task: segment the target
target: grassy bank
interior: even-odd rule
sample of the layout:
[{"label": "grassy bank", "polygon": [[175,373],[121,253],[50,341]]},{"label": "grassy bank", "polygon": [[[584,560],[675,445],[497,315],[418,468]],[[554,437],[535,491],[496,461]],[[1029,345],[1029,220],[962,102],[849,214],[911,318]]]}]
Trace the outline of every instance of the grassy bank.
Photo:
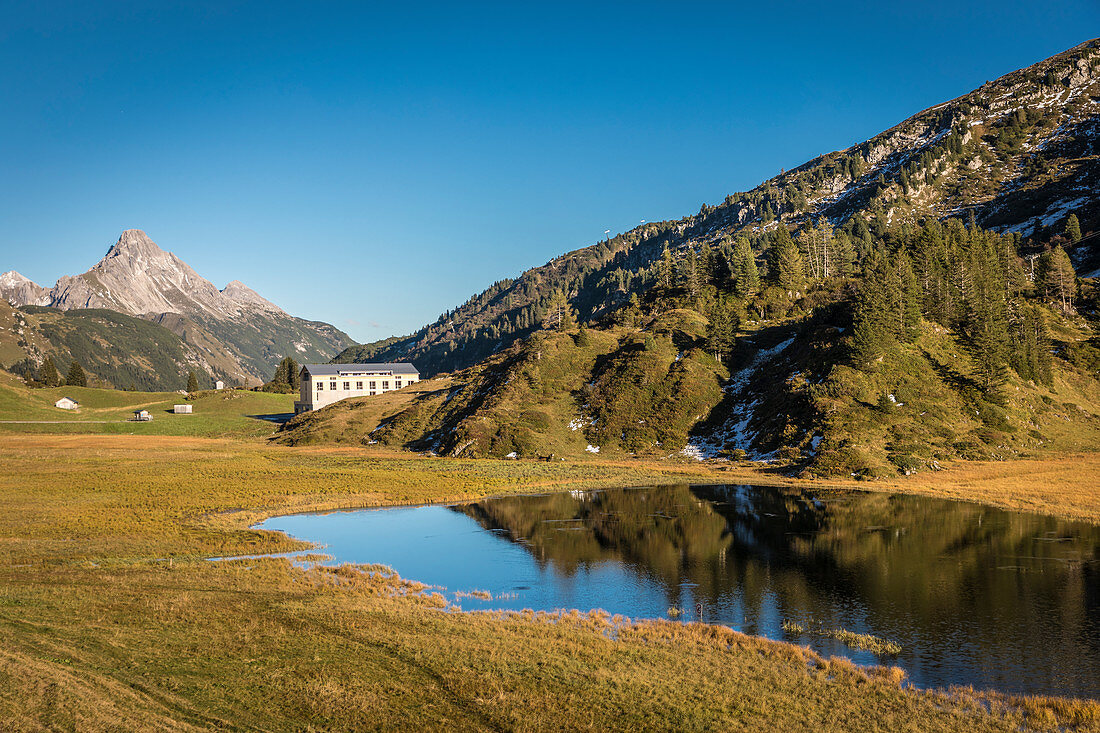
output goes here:
[{"label": "grassy bank", "polygon": [[[284,536],[246,529],[251,522],[277,509],[411,503],[521,491],[684,481],[791,481],[738,469],[717,473],[703,465],[631,461],[562,463],[421,459],[357,449],[293,449],[233,440],[172,437],[9,435],[0,451],[0,723],[7,729],[65,728],[336,727],[568,728],[1007,730],[1061,726],[1100,730],[1100,705],[1041,699],[1016,700],[966,691],[943,693],[902,690],[897,670],[862,670],[797,647],[703,626],[653,622],[628,623],[580,613],[563,617],[453,613],[440,598],[398,579],[337,569],[300,570],[278,559],[207,563],[205,556],[271,552],[293,546]],[[948,471],[916,489],[925,492],[986,491],[1004,477],[984,478],[977,472],[950,482]]]}]

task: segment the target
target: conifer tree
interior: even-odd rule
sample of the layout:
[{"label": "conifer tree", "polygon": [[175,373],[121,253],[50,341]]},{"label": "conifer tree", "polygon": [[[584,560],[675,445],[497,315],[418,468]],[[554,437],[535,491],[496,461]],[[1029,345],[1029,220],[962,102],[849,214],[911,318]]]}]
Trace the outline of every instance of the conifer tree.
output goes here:
[{"label": "conifer tree", "polygon": [[1082,235],[1078,218],[1075,214],[1070,214],[1066,223],[1064,232],[1067,239],[1074,244],[1081,240]]},{"label": "conifer tree", "polygon": [[1064,313],[1068,313],[1072,307],[1073,300],[1076,295],[1076,276],[1068,255],[1061,246],[1057,246],[1046,252],[1040,257],[1039,281],[1045,295],[1058,303]]},{"label": "conifer tree", "polygon": [[913,342],[919,334],[919,326],[921,317],[920,302],[920,287],[912,268],[910,259],[903,249],[898,254],[895,259],[894,269],[897,274],[897,281],[900,287],[898,320],[900,327],[898,331],[899,340],[909,343]]},{"label": "conifer tree", "polygon": [[789,232],[784,225],[780,225],[777,230],[772,247],[772,267],[774,283],[780,288],[789,292],[798,291],[803,288],[805,281],[805,266],[801,253],[791,238]]},{"label": "conifer tree", "polygon": [[708,242],[704,242],[700,249],[698,265],[700,269],[700,284],[704,287],[717,283],[718,279],[716,275],[716,255],[714,250]]},{"label": "conifer tree", "polygon": [[684,286],[692,296],[697,295],[701,288],[701,274],[697,257],[695,253],[694,248],[689,246],[686,256],[681,259],[680,264],[680,274],[677,279],[682,282]]},{"label": "conifer tree", "polygon": [[574,339],[575,345],[581,348],[587,348],[590,344],[590,338],[588,330],[584,324],[580,324],[578,332]]},{"label": "conifer tree", "polygon": [[41,369],[41,379],[46,387],[55,387],[60,385],[61,382],[60,375],[51,356],[47,356]]},{"label": "conifer tree", "polygon": [[739,324],[739,317],[731,302],[726,298],[720,298],[713,303],[709,313],[707,329],[707,348],[720,363],[725,360],[734,347],[736,330]]},{"label": "conifer tree", "polygon": [[1011,344],[1009,359],[1011,366],[1023,379],[1049,385],[1052,381],[1052,362],[1049,331],[1042,313],[1042,307],[1024,304],[1013,315],[1011,322]]},{"label": "conifer tree", "polygon": [[198,391],[198,385],[196,376],[194,371],[189,371],[186,388],[187,393],[193,393]]},{"label": "conifer tree", "polygon": [[854,311],[850,352],[853,362],[860,367],[867,365],[880,355],[886,342],[885,329],[881,316],[884,300],[878,287],[865,281],[858,289],[853,307]]},{"label": "conifer tree", "polygon": [[627,313],[626,317],[627,325],[633,327],[637,325],[637,321],[641,314],[641,308],[639,299],[636,292],[632,292],[627,307]]},{"label": "conifer tree", "polygon": [[84,371],[78,362],[74,359],[71,363],[66,379],[66,386],[71,386],[86,387],[86,376]]},{"label": "conifer tree", "polygon": [[741,237],[735,242],[732,266],[732,273],[734,280],[735,292],[742,297],[748,297],[756,294],[760,288],[760,278],[753,250],[747,238]]},{"label": "conifer tree", "polygon": [[856,252],[852,241],[847,234],[838,231],[833,233],[834,238],[830,252],[830,276],[847,277],[851,275],[856,257]]},{"label": "conifer tree", "polygon": [[286,357],[288,364],[288,382],[292,388],[297,391],[300,387],[300,376],[301,366],[290,356]]},{"label": "conifer tree", "polygon": [[568,330],[576,327],[576,320],[575,315],[564,292],[557,289],[551,296],[546,315],[543,321],[543,328],[547,329]]},{"label": "conifer tree", "polygon": [[276,369],[271,381],[272,384],[284,384],[296,390],[300,385],[299,366],[295,360],[290,356],[286,356],[281,360]]},{"label": "conifer tree", "polygon": [[665,243],[662,255],[658,265],[658,280],[661,286],[667,288],[671,287],[674,270],[672,256],[667,243]]},{"label": "conifer tree", "polygon": [[981,386],[988,395],[995,396],[1007,377],[1008,355],[1008,312],[1004,285],[997,256],[988,239],[973,231],[970,266],[972,290],[966,302],[967,310],[964,331]]},{"label": "conifer tree", "polygon": [[853,362],[860,367],[867,365],[879,356],[892,341],[892,330],[888,321],[889,304],[885,290],[887,268],[881,258],[877,257],[868,264],[867,273],[857,289],[853,305],[853,323],[850,351]]},{"label": "conifer tree", "polygon": [[561,317],[557,328],[561,331],[568,331],[577,327],[577,321],[576,314],[568,300],[566,299],[564,308],[561,313]]}]

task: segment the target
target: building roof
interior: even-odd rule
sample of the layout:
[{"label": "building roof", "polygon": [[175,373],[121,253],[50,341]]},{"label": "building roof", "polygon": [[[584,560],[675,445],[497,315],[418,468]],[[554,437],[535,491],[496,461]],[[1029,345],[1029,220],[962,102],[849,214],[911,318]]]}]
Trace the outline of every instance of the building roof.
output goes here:
[{"label": "building roof", "polygon": [[303,364],[303,371],[307,371],[314,376],[336,376],[352,372],[389,372],[395,375],[408,374],[419,375],[419,371],[410,363],[342,363],[338,364]]}]

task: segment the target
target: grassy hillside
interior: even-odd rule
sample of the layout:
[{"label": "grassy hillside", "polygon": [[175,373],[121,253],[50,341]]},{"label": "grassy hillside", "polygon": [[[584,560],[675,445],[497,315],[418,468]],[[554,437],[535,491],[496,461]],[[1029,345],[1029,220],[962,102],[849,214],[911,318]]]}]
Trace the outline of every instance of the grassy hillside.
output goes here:
[{"label": "grassy hillside", "polygon": [[384,404],[368,398],[350,400],[293,419],[280,434],[279,440],[289,444],[372,442],[449,455],[505,457],[563,456],[582,457],[599,451],[608,454],[664,455],[684,447],[689,429],[720,399],[720,383],[729,373],[701,348],[705,321],[695,312],[679,310],[654,319],[643,329],[619,328],[540,332],[484,363],[444,379],[422,381],[414,391],[402,390]]},{"label": "grassy hillside", "polygon": [[37,366],[48,356],[52,358],[63,376],[74,359],[81,364],[92,384],[120,389],[173,390],[185,387],[188,373],[194,371],[202,386],[212,386],[215,379],[230,380],[229,375],[236,371],[236,359],[215,342],[191,343],[159,324],[106,309],[68,310],[30,306],[15,309],[5,302],[0,302],[0,368],[34,374]]},{"label": "grassy hillside", "polygon": [[[131,392],[98,388],[66,387],[30,389],[13,377],[3,374],[0,378],[0,433],[74,433],[245,437],[269,435],[276,426],[275,419],[282,419],[292,412],[294,396],[232,390],[199,392],[190,400],[174,392]],[[77,411],[60,410],[53,405],[62,396],[70,397],[81,405]],[[147,409],[154,418],[151,422],[130,422],[133,410]],[[172,409],[174,404],[192,404],[192,415],[174,415]]]},{"label": "grassy hillside", "polygon": [[985,227],[1023,232],[1033,253],[1062,232],[1069,214],[1076,213],[1086,237],[1070,249],[1082,273],[1100,269],[1100,239],[1087,235],[1100,230],[1100,210],[1095,193],[1100,183],[1100,41],[1094,40],[990,82],[968,93],[918,113],[863,143],[812,159],[745,192],[732,193],[716,204],[703,204],[698,212],[674,221],[653,222],[564,255],[491,286],[409,336],[351,347],[336,357],[336,361],[413,361],[425,376],[466,368],[538,330],[556,293],[565,293],[583,320],[597,318],[653,286],[665,247],[677,261],[708,246],[729,260],[737,236],[748,237],[763,269],[769,267],[772,242],[765,235],[780,225],[811,236],[823,224],[860,258],[878,246],[887,227],[973,213]]},{"label": "grassy hillside", "polygon": [[[888,230],[880,246],[895,249],[889,260],[873,257],[855,277],[808,278],[799,272],[797,289],[783,289],[777,277],[754,293],[739,294],[739,280],[697,279],[685,268],[587,328],[541,330],[479,364],[380,403],[365,398],[304,415],[287,424],[276,439],[284,443],[373,443],[447,455],[508,457],[612,455],[686,456],[777,460],[810,474],[875,477],[934,470],[950,459],[1006,459],[1043,452],[1093,450],[1100,445],[1100,351],[1097,347],[1097,288],[1082,282],[1072,303],[1053,298],[1041,276],[1029,280],[1013,239],[955,223]],[[944,249],[944,265],[921,264],[913,275],[906,252],[927,258],[926,242]]]}]

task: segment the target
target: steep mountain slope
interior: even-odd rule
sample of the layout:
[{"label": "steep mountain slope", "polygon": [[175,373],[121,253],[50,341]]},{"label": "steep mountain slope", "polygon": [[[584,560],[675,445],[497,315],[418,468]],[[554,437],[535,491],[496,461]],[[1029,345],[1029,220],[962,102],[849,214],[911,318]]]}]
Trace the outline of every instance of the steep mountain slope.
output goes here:
[{"label": "steep mountain slope", "polygon": [[17,306],[40,305],[64,310],[105,309],[150,320],[170,330],[188,344],[199,360],[218,365],[207,370],[235,383],[253,384],[267,380],[275,362],[290,353],[302,361],[324,361],[352,342],[345,334],[329,324],[302,320],[289,315],[237,280],[220,290],[175,255],[161,249],[141,230],[126,230],[96,265],[83,275],[62,277],[52,289],[44,289],[13,271],[0,277],[0,297]]},{"label": "steep mountain slope", "polygon": [[215,379],[229,380],[237,365],[235,356],[216,343],[206,350],[186,341],[157,323],[105,309],[62,310],[38,306],[27,306],[17,309],[0,300],[0,368],[33,378],[46,357],[51,357],[62,375],[67,372],[70,362],[75,359],[88,374],[89,384],[116,388],[149,391],[182,389],[186,386],[188,373],[194,370],[202,387],[210,387]]},{"label": "steep mountain slope", "polygon": [[[767,181],[748,192],[732,194],[717,206],[703,205],[698,213],[679,220],[647,224],[608,240],[559,257],[514,279],[499,282],[410,336],[348,348],[336,360],[413,361],[425,375],[467,367],[539,328],[555,292],[564,292],[583,319],[597,317],[654,284],[656,264],[667,245],[676,258],[707,243],[720,249],[737,235],[749,235],[757,255],[767,255],[768,242],[760,235],[782,222],[798,234],[820,220],[844,229],[856,246],[869,246],[870,235],[880,235],[888,225],[973,213],[982,226],[1047,240],[1075,212],[1085,232],[1100,229],[1100,209],[1095,192],[1100,189],[1100,42],[1093,40],[1022,70],[1012,72],[965,95],[919,113],[863,143],[819,157]],[[1071,255],[1082,273],[1100,269],[1100,250],[1095,239],[1084,239]]]},{"label": "steep mountain slope", "polygon": [[[950,459],[1006,459],[1048,450],[1088,450],[1100,447],[1100,287],[1076,277],[1068,249],[1084,269],[1097,238],[1095,122],[1100,119],[1099,44],[1092,42],[913,117],[861,146],[822,158],[679,222],[651,225],[563,257],[491,288],[412,337],[352,348],[339,357],[414,358],[423,371],[454,369],[377,411],[366,398],[297,417],[277,439],[286,442],[373,442],[440,454],[474,456],[648,455],[781,461],[788,472],[869,476],[935,469]],[[573,308],[587,327],[574,325]]]}]

